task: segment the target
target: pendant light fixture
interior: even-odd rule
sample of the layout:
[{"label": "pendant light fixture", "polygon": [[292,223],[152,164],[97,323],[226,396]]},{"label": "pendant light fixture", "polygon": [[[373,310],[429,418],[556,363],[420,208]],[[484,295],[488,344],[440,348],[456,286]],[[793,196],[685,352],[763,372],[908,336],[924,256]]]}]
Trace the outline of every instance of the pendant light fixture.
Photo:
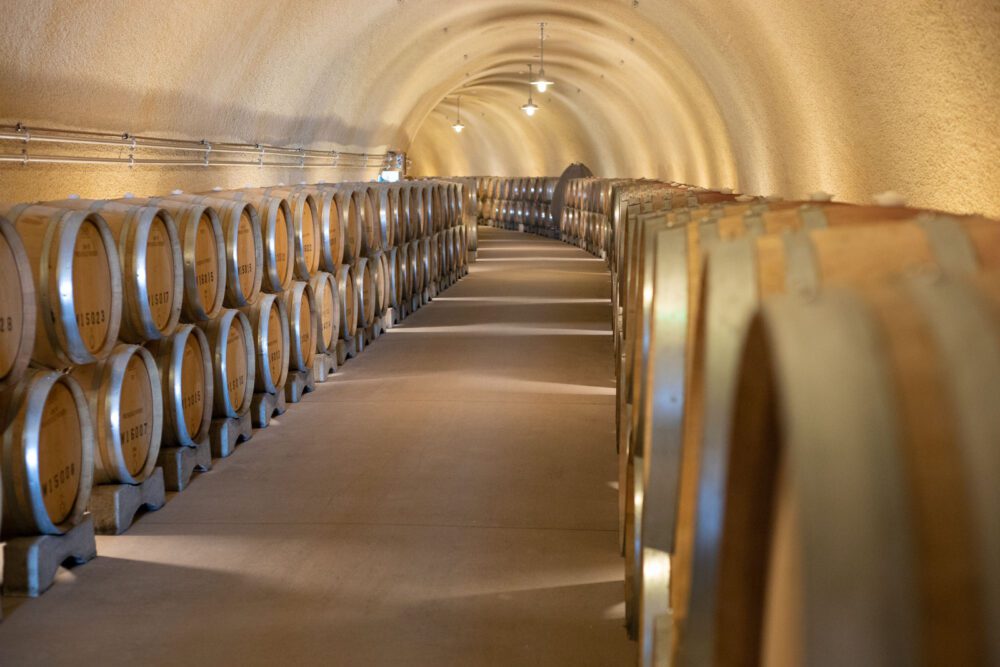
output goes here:
[{"label": "pendant light fixture", "polygon": [[461,98],[462,97],[458,96],[457,101],[457,112],[456,119],[455,123],[451,126],[453,130],[457,133],[461,133],[465,127],[461,122],[460,109],[461,111],[460,102]]},{"label": "pendant light fixture", "polygon": [[532,96],[532,87],[530,83],[533,79],[532,69],[532,65],[529,63],[529,97],[527,103],[520,107],[523,112],[530,117],[534,115],[539,108],[539,106],[533,103]]},{"label": "pendant light fixture", "polygon": [[535,87],[540,93],[545,93],[548,87],[555,84],[545,76],[544,63],[544,31],[545,23],[540,21],[540,69],[537,76],[531,78],[531,85]]}]

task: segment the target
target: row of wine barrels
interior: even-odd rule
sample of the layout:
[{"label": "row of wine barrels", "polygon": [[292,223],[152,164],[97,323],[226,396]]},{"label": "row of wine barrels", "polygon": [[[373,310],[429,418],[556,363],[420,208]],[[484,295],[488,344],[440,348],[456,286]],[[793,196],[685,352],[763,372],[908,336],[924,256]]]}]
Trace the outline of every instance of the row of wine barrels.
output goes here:
[{"label": "row of wine barrels", "polygon": [[118,257],[121,266],[123,305],[119,338],[126,342],[135,343],[158,339],[172,332],[179,321],[183,298],[183,257],[177,230],[172,217],[166,210],[160,207],[121,201],[70,199],[46,204],[74,210],[96,212],[106,221],[117,243]]},{"label": "row of wine barrels", "polygon": [[[0,213],[14,225],[21,240],[29,263],[36,296],[36,324],[32,358],[38,364],[55,368],[88,363],[107,358],[117,341],[122,318],[122,277],[116,244],[108,225],[99,214],[88,211],[76,211],[48,206],[24,204],[0,208]],[[30,310],[24,309],[25,317],[30,318]]]},{"label": "row of wine barrels", "polygon": [[3,464],[0,468],[3,498],[0,536],[7,538],[23,535],[63,534],[83,518],[90,496],[94,472],[94,426],[84,391],[73,377],[55,371],[31,368],[11,390],[0,392],[0,427]]},{"label": "row of wine barrels", "polygon": [[551,202],[559,178],[535,177],[505,178],[492,177],[479,180],[478,196],[479,200],[494,199],[515,200],[537,202]]},{"label": "row of wine barrels", "polygon": [[752,319],[741,356],[733,420],[731,470],[724,490],[728,511],[720,528],[719,611],[715,619],[713,653],[718,663],[731,664],[757,655],[764,664],[996,664],[1000,659],[1000,534],[997,529],[1000,422],[993,402],[1000,386],[1000,277],[995,273],[966,277],[934,272],[910,275],[885,283],[771,297]]},{"label": "row of wine barrels", "polygon": [[153,355],[144,347],[130,344],[119,344],[107,359],[90,365],[75,367],[70,373],[80,384],[87,398],[94,430],[94,483],[137,484],[146,479],[155,467],[160,446],[163,422],[163,403],[160,374]]},{"label": "row of wine barrels", "polygon": [[0,391],[11,387],[19,381],[27,369],[34,348],[36,325],[36,295],[30,260],[15,227],[5,218],[0,217],[0,285],[4,285],[0,292]]},{"label": "row of wine barrels", "polygon": [[[715,613],[718,553],[707,546],[717,544],[717,536],[708,534],[709,525],[724,520],[726,508],[723,502],[698,502],[698,497],[721,494],[730,455],[729,430],[738,356],[750,318],[765,295],[789,291],[813,292],[827,284],[868,284],[918,267],[935,266],[953,275],[970,274],[982,268],[1000,267],[1000,225],[990,219],[935,216],[910,209],[836,206],[811,208],[823,212],[824,222],[801,208],[764,212],[755,217],[764,225],[765,234],[721,243],[711,251],[700,290],[703,313],[694,313],[695,326],[689,342],[695,352],[687,398],[699,407],[685,416],[684,452],[692,464],[682,475],[678,511],[681,524],[692,529],[678,544],[675,573],[677,577],[675,612],[698,643]],[[793,236],[781,231],[806,221],[815,226]],[[721,234],[734,219],[723,218],[717,222]],[[737,285],[737,281],[750,278],[749,284]],[[712,465],[697,464],[712,460]]]},{"label": "row of wine barrels", "polygon": [[[740,479],[741,466],[729,465],[731,409],[745,402],[734,397],[742,335],[761,300],[774,291],[812,292],[829,284],[869,284],[918,266],[940,266],[948,275],[969,274],[1000,261],[999,225],[982,219],[933,216],[911,209],[774,202],[693,188],[645,183],[590,186],[589,196],[597,201],[581,211],[605,208],[609,239],[604,240],[614,278],[614,318],[620,397],[627,397],[627,411],[619,407],[623,533],[633,630],[641,636],[641,664],[651,664],[656,617],[670,612],[672,646],[656,648],[679,664],[702,664],[721,660],[713,651],[729,642],[728,631],[737,619],[721,620],[733,592],[719,592],[719,526],[728,524],[734,505],[724,499],[725,488],[756,493],[757,487]],[[737,558],[729,584],[760,592]],[[760,628],[762,605],[741,608],[743,627]],[[821,652],[791,663],[816,662]],[[730,653],[724,661],[756,653]],[[779,622],[771,630],[790,626]]]},{"label": "row of wine barrels", "polygon": [[161,447],[195,446],[207,437],[213,413],[214,388],[213,355],[207,338],[201,328],[190,324],[180,325],[172,336],[146,344],[156,362],[161,384],[163,422]]}]

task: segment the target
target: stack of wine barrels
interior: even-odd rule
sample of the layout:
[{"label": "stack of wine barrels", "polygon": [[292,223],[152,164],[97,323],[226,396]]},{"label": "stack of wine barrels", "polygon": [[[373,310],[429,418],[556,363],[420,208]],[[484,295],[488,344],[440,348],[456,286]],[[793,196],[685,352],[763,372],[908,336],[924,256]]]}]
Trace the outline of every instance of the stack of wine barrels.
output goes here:
[{"label": "stack of wine barrels", "polygon": [[255,393],[281,393],[291,371],[309,374],[318,355],[335,355],[339,339],[350,340],[394,310],[398,319],[466,273],[468,240],[464,183],[428,180],[394,184],[352,183],[281,186],[102,200],[70,199],[0,207],[0,428],[2,447],[2,537],[64,533],[83,520],[93,484],[140,484],[154,471],[161,448],[200,446],[210,435],[212,419],[241,419],[249,413]]},{"label": "stack of wine barrels", "polygon": [[514,229],[526,232],[551,236],[558,226],[552,212],[552,201],[559,179],[548,177],[531,177],[509,178],[487,177],[477,179],[478,200],[481,205],[480,216],[486,225],[507,229]]},{"label": "stack of wine barrels", "polygon": [[990,401],[1000,387],[1000,221],[905,207],[839,204],[820,193],[802,201],[784,201],[657,181],[588,178],[570,181],[561,223],[562,239],[606,259],[612,273],[612,319],[617,376],[620,544],[625,561],[627,627],[639,641],[642,665],[769,664],[993,664],[1000,660],[1000,541],[995,519],[1000,513],[1000,425]]}]

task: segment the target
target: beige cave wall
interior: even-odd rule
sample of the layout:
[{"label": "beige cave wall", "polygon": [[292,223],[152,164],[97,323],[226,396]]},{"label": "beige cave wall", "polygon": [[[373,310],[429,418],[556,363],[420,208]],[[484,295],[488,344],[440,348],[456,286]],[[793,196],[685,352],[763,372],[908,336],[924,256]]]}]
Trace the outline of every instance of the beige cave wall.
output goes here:
[{"label": "beige cave wall", "polygon": [[[297,146],[321,150],[408,151],[415,174],[556,174],[569,162],[582,161],[598,174],[658,177],[788,197],[822,189],[849,201],[866,201],[875,191],[897,190],[913,204],[1000,216],[1000,4],[993,0],[894,0],[883,2],[844,0],[467,0],[7,0],[0,28],[0,123]],[[52,166],[0,166],[0,199],[31,199],[75,193],[92,196],[255,184],[372,177],[375,170]],[[531,120],[518,111],[527,94],[524,71],[537,50],[537,20],[548,22],[546,69],[557,85],[536,99],[543,109]],[[460,93],[466,130],[458,136],[450,128]],[[21,147],[0,141],[0,152],[17,153]]]}]

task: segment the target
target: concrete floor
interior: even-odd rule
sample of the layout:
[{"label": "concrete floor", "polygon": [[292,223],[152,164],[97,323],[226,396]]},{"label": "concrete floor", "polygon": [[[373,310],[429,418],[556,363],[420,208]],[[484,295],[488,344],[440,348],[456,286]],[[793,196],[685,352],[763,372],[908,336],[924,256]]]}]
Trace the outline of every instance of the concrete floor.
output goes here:
[{"label": "concrete floor", "polygon": [[0,631],[0,665],[211,665],[613,665],[634,663],[634,649],[623,629],[622,561],[616,551],[614,400],[608,275],[602,262],[566,245],[531,236],[481,229],[479,258],[470,275],[381,339],[288,412],[158,511],[144,516],[124,537],[98,537],[98,559],[60,574],[56,585],[37,600],[6,599]]}]

